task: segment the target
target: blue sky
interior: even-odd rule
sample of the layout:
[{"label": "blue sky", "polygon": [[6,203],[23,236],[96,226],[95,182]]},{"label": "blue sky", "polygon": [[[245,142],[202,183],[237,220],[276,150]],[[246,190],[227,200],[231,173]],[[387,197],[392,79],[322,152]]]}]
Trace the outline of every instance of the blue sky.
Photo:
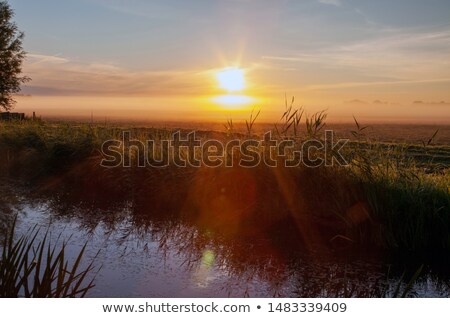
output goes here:
[{"label": "blue sky", "polygon": [[311,104],[336,104],[355,99],[407,104],[415,100],[433,101],[450,100],[450,1],[446,0],[223,0],[152,0],[39,0],[10,0],[20,29],[26,31],[25,48],[30,53],[24,69],[34,80],[23,92],[39,96],[178,96],[183,97],[217,93],[210,79],[212,71],[235,64],[246,70],[249,83],[249,93],[275,99],[287,93],[297,96]]}]

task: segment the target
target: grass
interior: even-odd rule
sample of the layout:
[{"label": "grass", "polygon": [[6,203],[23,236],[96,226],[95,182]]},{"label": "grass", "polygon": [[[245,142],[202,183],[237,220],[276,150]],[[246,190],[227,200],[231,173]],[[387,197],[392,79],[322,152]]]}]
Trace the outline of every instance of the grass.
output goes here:
[{"label": "grass", "polygon": [[[391,248],[398,248],[410,251],[450,249],[450,196],[449,190],[450,178],[448,160],[445,155],[440,158],[434,155],[423,157],[417,156],[417,152],[421,152],[424,156],[431,152],[443,152],[450,155],[449,147],[430,147],[431,138],[425,146],[411,145],[388,145],[380,143],[372,143],[366,140],[361,141],[361,128],[357,122],[358,132],[355,133],[360,141],[353,144],[354,148],[352,152],[353,161],[349,169],[354,180],[358,180],[362,186],[365,199],[369,206],[371,217],[382,225],[382,232],[385,245]],[[414,149],[415,155],[411,155],[411,149]]]},{"label": "grass", "polygon": [[93,280],[88,281],[87,277],[93,270],[93,263],[88,264],[84,269],[80,269],[80,265],[85,251],[86,245],[84,245],[72,265],[70,265],[66,257],[65,252],[67,243],[63,242],[61,247],[57,248],[57,241],[53,246],[49,240],[49,234],[47,231],[42,240],[38,242],[37,238],[40,231],[34,226],[28,233],[15,240],[14,232],[16,221],[15,219],[11,229],[4,239],[0,263],[0,297],[53,298],[84,297],[89,290],[94,287]]},{"label": "grass", "polygon": [[[97,193],[96,200],[109,200],[113,197],[123,198],[128,195],[139,201],[138,196],[155,196],[149,204],[156,208],[189,211],[192,215],[203,214],[206,205],[210,210],[208,217],[222,221],[218,227],[227,227],[228,218],[238,213],[241,224],[249,227],[255,224],[265,227],[294,221],[311,225],[310,231],[305,225],[306,237],[313,236],[313,230],[321,235],[321,244],[379,247],[383,249],[421,252],[450,249],[450,183],[449,162],[450,146],[433,146],[433,137],[422,144],[409,145],[372,142],[364,135],[366,128],[355,119],[354,139],[344,150],[351,163],[347,167],[293,168],[271,168],[261,165],[253,169],[229,168],[221,167],[214,169],[203,168],[197,169],[169,167],[164,170],[131,168],[104,169],[99,166],[101,144],[108,139],[121,139],[122,128],[97,125],[36,122],[0,123],[0,170],[2,174],[29,184],[45,184],[48,189],[56,189],[64,183],[71,184],[71,189],[86,188],[85,196]],[[286,102],[286,110],[274,130],[276,136],[281,139],[304,140],[308,138],[317,138],[326,125],[326,113],[322,111],[308,116],[302,108],[295,108],[293,99],[290,105]],[[152,139],[158,141],[171,136],[170,130],[147,128],[130,128],[133,138],[141,140]],[[226,139],[253,135],[258,112],[246,122],[246,134],[238,134],[232,119],[225,124],[226,133],[213,135]],[[221,188],[227,188],[226,198],[227,204],[217,208],[209,203],[222,196]],[[220,211],[224,206],[230,211]],[[134,152],[125,152],[132,157]]]}]

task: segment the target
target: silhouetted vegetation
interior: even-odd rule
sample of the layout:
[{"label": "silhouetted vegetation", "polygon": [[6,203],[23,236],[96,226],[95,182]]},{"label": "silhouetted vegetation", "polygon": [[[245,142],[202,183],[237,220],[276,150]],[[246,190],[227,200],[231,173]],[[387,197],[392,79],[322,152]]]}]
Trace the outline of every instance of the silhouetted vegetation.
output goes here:
[{"label": "silhouetted vegetation", "polygon": [[12,21],[14,13],[7,1],[0,1],[0,110],[2,109],[9,110],[14,104],[13,94],[20,92],[20,85],[25,82],[29,81],[29,78],[25,76],[21,76],[22,70],[22,64],[26,54],[22,46],[22,42],[24,37],[24,33],[19,31],[17,25]]},{"label": "silhouetted vegetation", "polygon": [[48,231],[44,236],[42,240],[38,240],[39,229],[36,227],[31,228],[28,234],[15,238],[14,232],[15,226],[15,220],[9,231],[5,236],[3,243],[0,264],[0,297],[25,297],[29,298],[66,297],[84,297],[89,289],[94,288],[93,279],[85,283],[87,275],[93,270],[93,263],[88,264],[86,268],[81,270],[80,266],[86,246],[85,244],[81,250],[72,265],[70,265],[65,255],[66,242],[62,242],[61,246],[57,247],[58,242],[50,242]]}]

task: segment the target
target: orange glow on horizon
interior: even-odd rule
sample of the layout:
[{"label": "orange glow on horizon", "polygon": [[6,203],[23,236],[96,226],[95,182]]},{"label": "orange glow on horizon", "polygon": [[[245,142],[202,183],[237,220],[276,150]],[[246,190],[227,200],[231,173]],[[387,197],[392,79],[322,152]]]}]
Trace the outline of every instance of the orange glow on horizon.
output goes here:
[{"label": "orange glow on horizon", "polygon": [[217,96],[212,99],[213,102],[220,105],[225,109],[230,110],[240,110],[244,107],[254,102],[256,100],[255,99],[249,96],[243,95],[234,95],[228,94],[230,95],[225,95]]}]

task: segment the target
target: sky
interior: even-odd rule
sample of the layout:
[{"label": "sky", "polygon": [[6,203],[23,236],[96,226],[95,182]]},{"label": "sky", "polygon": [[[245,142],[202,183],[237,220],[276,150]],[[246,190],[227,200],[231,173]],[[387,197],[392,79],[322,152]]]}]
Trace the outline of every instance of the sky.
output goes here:
[{"label": "sky", "polygon": [[[261,109],[261,118],[268,120],[277,119],[284,109],[285,96],[295,96],[297,106],[303,105],[310,113],[326,108],[333,120],[345,121],[355,116],[369,120],[450,122],[450,1],[445,0],[138,0],[8,0],[16,14],[15,19],[20,29],[25,32],[24,48],[28,53],[23,70],[33,81],[23,87],[23,96],[18,97],[17,111],[35,111],[39,114],[69,116],[132,117],[160,120],[221,120],[228,117],[243,118],[254,108]],[[217,80],[218,71],[229,68],[239,69],[245,77],[245,87],[237,92],[226,91]]]}]

